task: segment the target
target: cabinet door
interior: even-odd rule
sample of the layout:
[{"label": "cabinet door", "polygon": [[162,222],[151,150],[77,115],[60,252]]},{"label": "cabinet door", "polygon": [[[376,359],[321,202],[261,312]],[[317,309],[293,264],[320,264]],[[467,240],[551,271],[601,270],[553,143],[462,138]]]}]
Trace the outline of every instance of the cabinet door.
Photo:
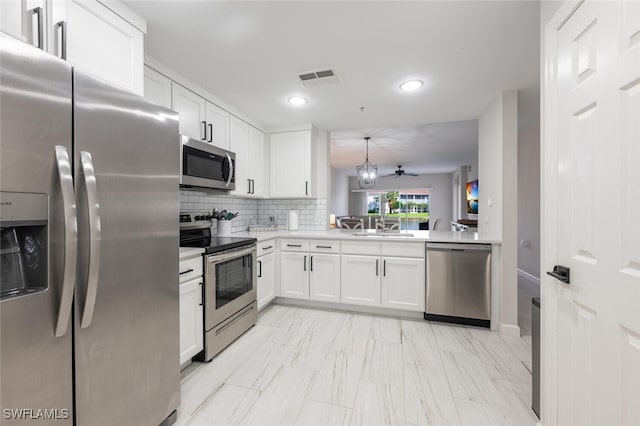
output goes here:
[{"label": "cabinet door", "polygon": [[340,255],[336,254],[327,254],[311,253],[309,266],[310,272],[309,298],[312,300],[317,300],[335,302],[340,302]]},{"label": "cabinet door", "polygon": [[52,4],[53,42],[49,44],[51,53],[61,57],[61,32],[56,24],[60,22],[66,22],[67,39],[66,48],[67,60],[75,66],[98,77],[141,95],[144,95],[144,69],[143,32],[106,7],[96,0],[54,0]]},{"label": "cabinet door", "polygon": [[309,299],[309,278],[308,265],[309,255],[305,253],[285,252],[281,252],[281,296],[286,297],[304,299]]},{"label": "cabinet door", "polygon": [[307,197],[311,195],[311,131],[296,131],[298,132],[275,133],[270,135],[270,197]]},{"label": "cabinet door", "polygon": [[249,162],[249,127],[247,123],[235,117],[231,117],[230,136],[230,150],[236,154],[235,169],[235,175],[236,189],[231,193],[238,195],[249,195],[250,191],[248,178]]},{"label": "cabinet door", "polygon": [[179,301],[180,307],[180,364],[184,364],[203,349],[203,308],[202,304],[203,300],[202,277],[180,285],[180,297]]},{"label": "cabinet door", "polygon": [[423,259],[397,258],[388,258],[386,257],[382,259],[382,279],[381,306],[391,308],[424,312],[425,304],[425,264]]},{"label": "cabinet door", "polygon": [[230,124],[230,113],[209,102],[206,102],[206,107],[205,116],[207,124],[207,141],[212,143],[214,145],[224,149],[230,149],[230,132],[229,128]]},{"label": "cabinet door", "polygon": [[172,83],[172,109],[180,114],[179,129],[180,133],[194,139],[201,140],[205,140],[205,132],[206,128],[205,115],[205,100],[191,91],[176,83]]},{"label": "cabinet door", "polygon": [[260,309],[268,304],[275,296],[275,256],[273,253],[265,255],[258,258],[257,298],[257,303],[258,309]]},{"label": "cabinet door", "polygon": [[[44,0],[0,0],[0,30],[20,40],[28,43],[36,47],[43,48],[46,41],[46,23]],[[41,26],[38,25],[38,15],[35,10],[40,7],[40,14]],[[39,40],[44,44],[39,47]]]},{"label": "cabinet door", "polygon": [[171,98],[171,80],[148,66],[145,66],[144,75],[144,97],[164,107],[171,109],[172,105]]},{"label": "cabinet door", "polygon": [[251,195],[258,197],[262,197],[266,195],[265,192],[266,185],[265,184],[265,143],[264,133],[257,129],[250,126],[249,129],[249,146],[250,168],[249,178],[252,179]]},{"label": "cabinet door", "polygon": [[379,257],[352,255],[341,255],[341,302],[350,304],[374,306],[380,306],[380,284]]}]

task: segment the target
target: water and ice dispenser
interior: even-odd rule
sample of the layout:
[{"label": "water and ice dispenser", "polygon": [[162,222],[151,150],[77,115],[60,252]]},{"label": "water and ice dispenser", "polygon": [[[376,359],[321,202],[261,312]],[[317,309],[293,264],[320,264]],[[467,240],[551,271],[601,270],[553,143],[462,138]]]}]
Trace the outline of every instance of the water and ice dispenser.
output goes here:
[{"label": "water and ice dispenser", "polygon": [[48,256],[47,249],[48,227],[48,198],[46,194],[41,194],[6,192],[0,192],[0,301],[46,290],[48,286]]}]

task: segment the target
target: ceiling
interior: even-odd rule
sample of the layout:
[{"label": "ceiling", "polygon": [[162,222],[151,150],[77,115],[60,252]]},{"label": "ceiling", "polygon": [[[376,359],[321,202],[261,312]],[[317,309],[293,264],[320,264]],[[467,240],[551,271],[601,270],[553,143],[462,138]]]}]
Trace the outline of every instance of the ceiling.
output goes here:
[{"label": "ceiling", "polygon": [[[448,1],[444,2],[290,1],[279,2],[211,1],[163,1],[125,0],[125,4],[149,22],[144,48],[148,54],[177,71],[267,128],[313,122],[319,129],[332,130],[413,127],[425,124],[475,119],[502,90],[519,89],[519,118],[521,126],[537,122],[539,107],[539,1]],[[297,78],[298,72],[334,68],[340,81],[336,84],[303,88]],[[409,77],[425,80],[425,87],[413,93],[402,93],[397,86]],[[306,106],[295,108],[285,102],[291,95],[302,95],[310,101]],[[451,136],[441,134],[439,140],[452,140]],[[409,168],[410,160],[397,159]],[[422,136],[422,126],[415,133]]]},{"label": "ceiling", "polygon": [[355,175],[355,166],[365,162],[365,147],[364,136],[370,136],[369,149],[369,161],[378,166],[378,176],[393,173],[399,164],[408,173],[448,173],[462,165],[476,164],[478,157],[478,120],[472,120],[431,124],[402,128],[371,129],[331,132],[331,167],[348,170],[351,175]]}]

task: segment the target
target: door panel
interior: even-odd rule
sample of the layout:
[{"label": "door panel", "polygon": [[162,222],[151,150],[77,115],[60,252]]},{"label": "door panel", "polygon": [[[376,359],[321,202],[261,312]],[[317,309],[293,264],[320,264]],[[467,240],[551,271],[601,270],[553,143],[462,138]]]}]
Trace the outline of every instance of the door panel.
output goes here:
[{"label": "door panel", "polygon": [[637,302],[640,298],[640,250],[638,246],[639,231],[635,224],[640,205],[637,194],[640,128],[638,121],[640,114],[640,46],[639,42],[640,12],[632,2],[599,2],[585,1],[558,30],[557,85],[553,94],[558,110],[558,122],[554,138],[557,142],[557,213],[557,264],[571,267],[570,284],[558,283],[557,355],[558,425],[608,424],[638,425],[640,399],[628,383],[640,381],[640,361],[638,345],[640,330]]},{"label": "door panel", "polygon": [[340,255],[334,254],[324,254],[312,253],[310,259],[310,300],[317,300],[335,302],[340,302]]},{"label": "door panel", "polygon": [[[179,200],[178,115],[136,95],[115,88],[75,69],[74,74],[74,124],[76,187],[79,223],[79,268],[76,298],[76,331],[75,346],[77,423],[85,425],[158,425],[177,407],[179,400],[179,347],[178,228]],[[94,314],[89,327],[81,328],[79,320],[88,305],[85,301],[90,250],[85,177],[81,172],[80,154],[83,150],[91,153],[96,179],[101,231],[98,283]]]},{"label": "door panel", "polygon": [[205,133],[206,127],[203,123],[205,120],[205,100],[189,90],[176,83],[172,83],[172,105],[173,109],[180,114],[179,129],[180,134],[184,135],[197,140],[205,140]]},{"label": "door panel", "polygon": [[286,297],[305,299],[309,299],[309,286],[308,255],[304,253],[281,252],[281,296]]},{"label": "door panel", "polygon": [[[6,35],[0,33],[0,191],[48,194],[48,290],[34,294],[0,301],[0,404],[1,408],[57,408],[70,414],[68,418],[60,421],[60,425],[72,425],[73,404],[72,383],[72,332],[70,323],[63,337],[54,337],[60,301],[63,266],[64,241],[61,230],[64,226],[61,196],[54,151],[54,145],[63,145],[71,156],[71,69],[69,65]],[[21,425],[42,424],[42,420],[24,421],[13,421],[2,417],[2,425]]]},{"label": "door panel", "polygon": [[379,266],[380,258],[371,256],[341,255],[341,299],[342,303],[372,306],[380,306],[380,302],[381,280]]}]

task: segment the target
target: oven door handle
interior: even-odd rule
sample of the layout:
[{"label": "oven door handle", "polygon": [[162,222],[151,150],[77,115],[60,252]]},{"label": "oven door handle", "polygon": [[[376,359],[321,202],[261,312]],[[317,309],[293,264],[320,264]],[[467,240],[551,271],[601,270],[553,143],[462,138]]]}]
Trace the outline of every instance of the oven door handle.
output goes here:
[{"label": "oven door handle", "polygon": [[231,259],[238,258],[250,254],[256,254],[256,245],[254,244],[248,248],[240,250],[233,251],[223,254],[211,254],[207,256],[208,260],[208,263],[214,264],[217,263],[221,263]]}]

